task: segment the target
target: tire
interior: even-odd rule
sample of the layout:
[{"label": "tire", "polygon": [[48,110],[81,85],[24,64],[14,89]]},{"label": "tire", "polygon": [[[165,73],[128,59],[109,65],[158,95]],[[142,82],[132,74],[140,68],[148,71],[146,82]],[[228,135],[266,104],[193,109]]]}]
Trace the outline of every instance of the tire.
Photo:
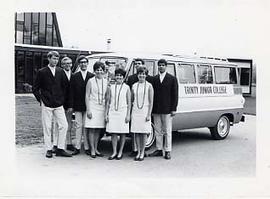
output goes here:
[{"label": "tire", "polygon": [[150,134],[147,135],[146,146],[145,148],[148,149],[150,149],[153,144],[155,140],[154,124],[151,124],[152,129],[150,133]]},{"label": "tire", "polygon": [[230,122],[227,116],[223,115],[224,116],[221,116],[217,122],[217,124],[213,127],[211,127],[209,128],[211,133],[212,138],[216,140],[221,140],[225,139],[228,135],[230,131]]}]

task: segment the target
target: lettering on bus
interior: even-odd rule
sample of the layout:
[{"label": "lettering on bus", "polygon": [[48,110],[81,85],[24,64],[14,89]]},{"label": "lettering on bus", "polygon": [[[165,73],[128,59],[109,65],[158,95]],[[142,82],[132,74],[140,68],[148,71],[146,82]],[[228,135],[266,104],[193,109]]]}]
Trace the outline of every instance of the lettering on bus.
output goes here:
[{"label": "lettering on bus", "polygon": [[185,94],[198,94],[198,87],[196,86],[184,86],[185,90]]},{"label": "lettering on bus", "polygon": [[226,86],[184,86],[184,88],[185,94],[190,95],[199,94],[203,95],[208,94],[227,94]]},{"label": "lettering on bus", "polygon": [[218,94],[223,94],[227,93],[226,88],[226,86],[213,86],[213,93]]}]

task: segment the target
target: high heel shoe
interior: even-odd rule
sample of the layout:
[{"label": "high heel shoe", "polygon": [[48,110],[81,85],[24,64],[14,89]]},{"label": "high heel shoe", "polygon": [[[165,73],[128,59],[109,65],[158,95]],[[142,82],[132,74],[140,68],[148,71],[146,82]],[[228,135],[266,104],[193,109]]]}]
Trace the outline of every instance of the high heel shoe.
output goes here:
[{"label": "high heel shoe", "polygon": [[138,161],[143,161],[144,159],[144,157],[140,157],[139,156]]},{"label": "high heel shoe", "polygon": [[134,160],[135,161],[139,161],[139,157],[135,157]]},{"label": "high heel shoe", "polygon": [[120,155],[122,156],[118,156],[117,155],[116,160],[121,160],[123,156],[123,154]]},{"label": "high heel shoe", "polygon": [[105,156],[101,153],[96,153],[96,156],[100,157],[104,157]]},{"label": "high heel shoe", "polygon": [[91,159],[92,158],[96,158],[96,155],[94,155],[90,154]]}]

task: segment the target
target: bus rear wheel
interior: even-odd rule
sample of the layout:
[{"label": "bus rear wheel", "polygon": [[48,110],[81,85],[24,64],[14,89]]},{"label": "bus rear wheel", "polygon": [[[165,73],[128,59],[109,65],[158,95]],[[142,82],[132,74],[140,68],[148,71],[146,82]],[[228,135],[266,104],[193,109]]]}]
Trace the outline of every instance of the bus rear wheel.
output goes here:
[{"label": "bus rear wheel", "polygon": [[209,128],[211,133],[212,138],[216,140],[221,140],[225,139],[228,135],[230,130],[230,122],[227,116],[223,115],[224,116],[221,116],[217,122],[217,124],[213,127],[211,127]]}]

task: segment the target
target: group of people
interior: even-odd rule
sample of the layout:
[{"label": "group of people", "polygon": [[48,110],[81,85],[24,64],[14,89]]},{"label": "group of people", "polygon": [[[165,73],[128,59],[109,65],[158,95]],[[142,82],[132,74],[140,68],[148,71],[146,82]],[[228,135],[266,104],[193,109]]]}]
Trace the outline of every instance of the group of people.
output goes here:
[{"label": "group of people", "polygon": [[[125,70],[120,67],[115,69],[114,74],[114,83],[110,79],[111,75],[108,75],[108,69],[104,63],[97,61],[93,66],[93,73],[87,72],[88,60],[85,56],[81,56],[77,59],[80,69],[77,73],[72,74],[71,70],[72,64],[72,60],[65,56],[61,61],[61,67],[56,67],[59,60],[59,53],[56,51],[50,51],[47,55],[49,64],[38,71],[32,92],[41,105],[41,113],[45,147],[46,147],[46,158],[52,158],[54,152],[56,156],[69,157],[79,154],[81,150],[82,138],[84,139],[84,149],[86,154],[93,158],[104,156],[98,146],[100,140],[105,133],[111,135],[112,149],[112,154],[107,158],[111,160],[115,159],[120,160],[123,156],[123,151],[127,134],[131,133],[132,136],[133,150],[131,154],[135,156],[134,161],[140,161],[144,160],[147,135],[151,132],[151,117],[154,121],[155,127],[156,145],[157,149],[148,156],[164,156],[165,159],[171,159],[172,141],[172,117],[175,113],[178,101],[178,85],[175,77],[166,72],[167,61],[163,59],[158,60],[158,66],[159,74],[155,76],[149,76],[143,60],[138,58],[133,61],[136,68],[136,74],[129,76],[126,82],[124,82],[126,74]],[[71,136],[71,129],[72,113],[75,113],[75,141],[73,146]],[[67,152],[66,150],[72,151],[72,153]],[[51,139],[53,133],[53,143]]]}]

